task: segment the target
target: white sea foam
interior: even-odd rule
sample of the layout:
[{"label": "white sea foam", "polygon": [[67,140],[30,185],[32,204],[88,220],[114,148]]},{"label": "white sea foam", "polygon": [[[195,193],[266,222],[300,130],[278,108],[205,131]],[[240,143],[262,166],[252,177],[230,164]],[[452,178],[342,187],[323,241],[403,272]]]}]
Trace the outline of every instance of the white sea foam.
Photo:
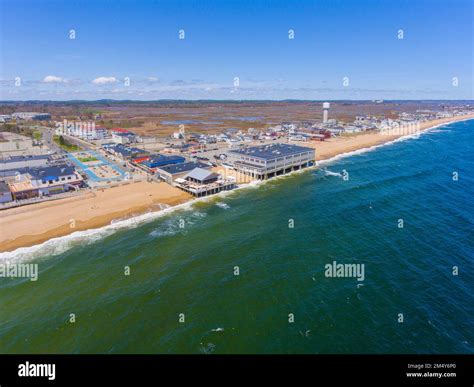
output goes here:
[{"label": "white sea foam", "polygon": [[176,234],[180,232],[185,233],[186,231],[182,228],[179,227],[179,225],[176,220],[172,222],[173,221],[169,220],[165,222],[158,228],[153,230],[149,233],[149,236],[153,237],[153,238],[165,236],[171,236]]},{"label": "white sea foam", "polygon": [[[333,157],[323,160],[316,162],[315,167],[319,167],[325,165],[330,164],[345,158],[366,153],[383,147],[395,144],[401,142],[413,139],[417,139],[421,136],[426,134],[437,128],[448,125],[450,123],[444,123],[426,129],[417,133],[399,137],[399,138],[380,144],[360,149],[339,154]],[[461,122],[466,120],[458,121],[456,122]]]},{"label": "white sea foam", "polygon": [[217,206],[225,210],[230,209],[230,207],[227,203],[221,202],[217,202],[216,205]]},{"label": "white sea foam", "polygon": [[186,234],[188,227],[194,225],[198,220],[203,218],[208,215],[204,212],[197,211],[178,217],[174,217],[165,221],[157,228],[151,231],[149,234],[152,237],[171,236],[179,233]]},{"label": "white sea foam", "polygon": [[[228,195],[232,195],[243,189],[256,189],[270,182],[290,177],[290,176],[306,172],[351,156],[358,155],[400,142],[412,139],[417,139],[422,135],[441,127],[448,125],[452,123],[444,123],[426,129],[418,133],[400,137],[396,139],[385,143],[340,154],[328,159],[319,161],[311,167],[291,172],[288,174],[275,177],[270,180],[255,180],[248,183],[239,185],[236,189],[229,191],[223,191],[215,195],[201,198],[197,198],[185,203],[171,207],[164,205],[160,211],[151,212],[127,219],[116,221],[106,226],[100,228],[74,232],[66,236],[54,238],[37,245],[19,248],[13,251],[0,253],[0,263],[30,261],[37,258],[46,256],[57,255],[62,253],[77,245],[91,244],[120,230],[134,228],[142,224],[147,223],[178,210],[188,210],[198,202],[207,202],[217,197],[223,197]],[[471,120],[473,118],[467,118],[456,122]]]},{"label": "white sea foam", "polygon": [[338,172],[334,172],[327,169],[324,169],[325,176],[333,176],[342,177],[342,174]]},{"label": "white sea foam", "polygon": [[178,210],[186,210],[192,207],[195,201],[191,201],[173,207],[169,207],[157,212],[150,212],[130,218],[111,222],[111,224],[99,228],[73,232],[65,236],[53,238],[40,244],[29,247],[22,247],[10,252],[6,252],[0,253],[0,263],[29,261],[44,256],[52,256],[60,254],[75,246],[80,246],[88,245],[113,234],[119,230],[135,228],[141,225],[152,221]]}]

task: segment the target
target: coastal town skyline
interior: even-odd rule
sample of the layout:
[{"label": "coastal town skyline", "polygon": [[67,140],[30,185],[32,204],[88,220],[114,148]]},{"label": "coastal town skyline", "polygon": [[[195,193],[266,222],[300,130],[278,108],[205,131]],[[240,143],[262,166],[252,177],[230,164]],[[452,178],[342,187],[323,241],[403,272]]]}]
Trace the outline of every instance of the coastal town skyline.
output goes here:
[{"label": "coastal town skyline", "polygon": [[[304,1],[293,7],[282,1],[272,2],[272,7],[267,7],[265,2],[188,2],[141,2],[139,7],[126,0],[112,6],[106,2],[63,2],[7,1],[2,3],[2,60],[0,64],[0,100],[96,100],[100,99],[151,100],[171,99],[254,100],[327,100],[416,99],[469,100],[474,96],[471,64],[472,48],[472,21],[469,15],[472,6],[468,1],[438,2],[436,8],[428,1],[387,3],[372,0],[361,2],[320,2]],[[15,28],[16,16],[21,15],[22,29]],[[41,21],[45,18],[55,22],[45,24]]]}]

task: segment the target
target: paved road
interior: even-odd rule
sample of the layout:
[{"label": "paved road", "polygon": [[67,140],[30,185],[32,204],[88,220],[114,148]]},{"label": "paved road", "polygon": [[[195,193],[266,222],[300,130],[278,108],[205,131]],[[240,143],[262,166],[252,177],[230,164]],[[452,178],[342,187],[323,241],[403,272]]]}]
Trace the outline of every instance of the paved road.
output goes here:
[{"label": "paved road", "polygon": [[53,128],[48,127],[44,126],[34,126],[33,128],[36,130],[40,131],[42,134],[42,140],[43,144],[53,151],[57,152],[59,154],[65,154],[64,150],[57,145],[53,140],[54,132],[55,134],[55,129]]}]

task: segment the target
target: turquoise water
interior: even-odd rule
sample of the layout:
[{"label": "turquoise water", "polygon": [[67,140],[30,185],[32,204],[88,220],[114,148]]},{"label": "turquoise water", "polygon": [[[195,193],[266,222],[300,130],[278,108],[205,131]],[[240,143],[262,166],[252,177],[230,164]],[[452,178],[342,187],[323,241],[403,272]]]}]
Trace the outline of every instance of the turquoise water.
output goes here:
[{"label": "turquoise water", "polygon": [[[0,280],[0,352],[6,353],[312,353],[474,353],[474,120],[448,125],[414,139],[396,143],[326,164],[317,169],[275,180],[194,205],[148,222],[100,236],[99,231],[74,243],[55,256],[41,249],[33,254],[40,270],[38,281]],[[325,276],[325,265],[333,262],[365,264],[365,280],[361,282],[354,278],[329,278]],[[70,312],[76,314],[76,323],[69,323]],[[452,276],[453,265],[459,267],[459,275]],[[130,266],[130,276],[124,276],[124,266]],[[452,180],[453,171],[459,172],[459,181]],[[178,322],[179,314],[184,313],[185,323]],[[342,178],[344,169],[349,175],[349,181]],[[294,219],[294,228],[288,228],[289,219]],[[403,219],[404,227],[398,228],[398,219]],[[294,323],[289,323],[289,314],[294,314]],[[403,323],[398,322],[399,313],[403,314]],[[233,275],[237,265],[241,275]]]}]

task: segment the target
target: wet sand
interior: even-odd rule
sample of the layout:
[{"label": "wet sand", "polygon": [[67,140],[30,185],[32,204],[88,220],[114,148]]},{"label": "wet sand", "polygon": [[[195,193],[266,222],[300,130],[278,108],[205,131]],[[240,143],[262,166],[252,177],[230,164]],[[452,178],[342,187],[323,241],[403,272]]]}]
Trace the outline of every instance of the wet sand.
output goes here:
[{"label": "wet sand", "polygon": [[369,132],[333,138],[320,142],[312,142],[298,143],[304,146],[310,146],[316,149],[316,161],[325,160],[341,154],[369,147],[383,144],[404,136],[414,134],[418,131],[423,131],[435,126],[457,121],[474,118],[474,114],[465,116],[441,119],[420,123],[419,127],[415,127],[403,128],[401,132],[396,134],[392,131],[388,131],[384,133],[376,132]]},{"label": "wet sand", "polygon": [[10,251],[20,247],[35,245],[52,238],[67,235],[75,231],[97,228],[110,224],[112,220],[121,219],[142,214],[148,211],[156,211],[161,209],[162,205],[174,206],[190,200],[191,196],[165,183],[138,182],[85,194],[81,196],[53,201],[34,204],[5,210],[0,212],[0,251]]},{"label": "wet sand", "polygon": [[[100,190],[76,197],[41,203],[0,211],[0,251],[11,251],[19,247],[31,246],[55,237],[67,235],[75,231],[97,228],[110,224],[114,220],[135,216],[150,211],[157,211],[161,208],[160,204],[172,206],[191,200],[192,196],[165,183],[140,182],[103,190]],[[466,116],[442,119],[421,123],[419,127],[396,134],[392,133],[364,133],[334,138],[321,142],[312,142],[298,143],[304,146],[315,147],[317,160],[324,160],[345,153],[385,143],[406,135],[425,130],[434,126],[467,119],[474,118],[473,114]],[[249,183],[249,178],[242,175],[238,176],[232,171],[227,171],[228,176],[235,175],[239,183]],[[222,173],[224,168],[219,166],[216,170]]]}]

